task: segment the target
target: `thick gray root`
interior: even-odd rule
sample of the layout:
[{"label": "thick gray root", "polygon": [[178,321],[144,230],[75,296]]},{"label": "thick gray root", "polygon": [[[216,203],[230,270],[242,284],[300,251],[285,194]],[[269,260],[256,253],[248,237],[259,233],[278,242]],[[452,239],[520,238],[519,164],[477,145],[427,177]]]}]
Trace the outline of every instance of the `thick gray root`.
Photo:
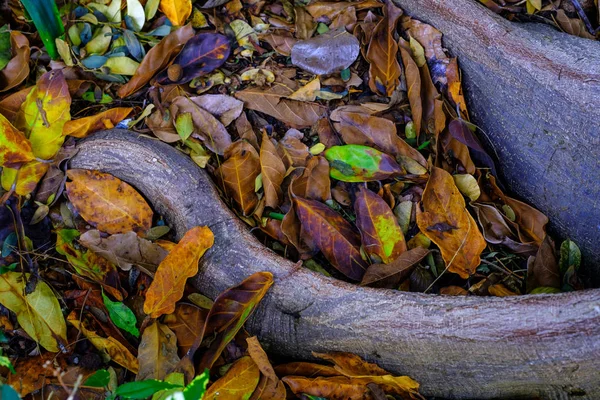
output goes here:
[{"label": "thick gray root", "polygon": [[271,271],[275,277],[275,283],[246,326],[272,352],[295,358],[311,358],[311,352],[342,351],[353,352],[395,373],[409,375],[420,382],[423,394],[448,398],[469,398],[478,399],[523,397],[600,399],[600,289],[561,294],[494,298],[437,296],[360,287],[316,274],[276,255],[259,243],[221,200],[209,177],[186,156],[166,144],[121,130],[114,130],[96,134],[80,143],[78,155],[71,161],[71,167],[106,171],[130,183],[144,194],[158,212],[164,215],[180,237],[188,229],[197,225],[208,225],[215,233],[215,244],[205,255],[194,283],[200,292],[212,297],[257,271]]},{"label": "thick gray root", "polygon": [[473,121],[485,131],[488,142],[498,155],[501,173],[508,188],[537,207],[550,218],[552,229],[564,238],[568,237],[576,241],[582,250],[585,268],[596,288],[600,283],[600,42],[575,37],[538,24],[519,24],[508,21],[495,14],[474,0],[393,0],[410,16],[431,24],[443,33],[445,45],[458,60],[463,73],[464,88]]}]

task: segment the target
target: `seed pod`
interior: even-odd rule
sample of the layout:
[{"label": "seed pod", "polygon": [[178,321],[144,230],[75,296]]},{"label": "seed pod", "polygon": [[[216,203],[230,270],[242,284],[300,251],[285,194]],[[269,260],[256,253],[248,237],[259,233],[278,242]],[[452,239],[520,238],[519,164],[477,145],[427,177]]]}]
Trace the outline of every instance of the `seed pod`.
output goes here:
[{"label": "seed pod", "polygon": [[181,66],[177,64],[173,64],[168,67],[167,72],[168,77],[171,81],[175,82],[182,78],[182,74],[183,76],[183,71]]}]

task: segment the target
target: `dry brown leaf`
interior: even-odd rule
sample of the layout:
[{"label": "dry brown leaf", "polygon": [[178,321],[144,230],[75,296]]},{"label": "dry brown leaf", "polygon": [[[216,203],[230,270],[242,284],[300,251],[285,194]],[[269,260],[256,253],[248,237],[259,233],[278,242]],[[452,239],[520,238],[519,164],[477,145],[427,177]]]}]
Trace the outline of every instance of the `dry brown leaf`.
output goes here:
[{"label": "dry brown leaf", "polygon": [[280,381],[276,374],[269,360],[267,355],[260,344],[256,336],[252,336],[254,337],[247,338],[246,341],[248,345],[248,353],[260,370],[262,374],[272,381],[275,382]]},{"label": "dry brown leaf", "polygon": [[203,331],[208,311],[191,304],[183,303],[177,303],[175,312],[164,317],[164,322],[170,329],[174,331],[177,337],[177,342],[179,349],[179,353],[182,357],[190,349],[196,339]]},{"label": "dry brown leaf", "polygon": [[275,31],[270,33],[266,33],[259,36],[259,39],[267,42],[275,51],[284,56],[290,56],[291,54],[292,48],[298,40],[293,37],[286,30],[279,31]]},{"label": "dry brown leaf", "polygon": [[207,94],[205,95],[191,97],[190,100],[200,107],[219,119],[223,125],[227,127],[232,122],[240,116],[243,110],[243,102],[227,95],[221,94]]},{"label": "dry brown leaf", "polygon": [[169,143],[174,143],[180,141],[181,137],[176,131],[170,110],[166,109],[165,108],[164,113],[159,110],[157,110],[145,119],[145,123],[150,129],[154,135],[164,142]]},{"label": "dry brown leaf", "polygon": [[24,81],[28,77],[30,70],[29,66],[30,52],[29,42],[26,36],[17,31],[10,31],[10,40],[13,57],[0,73],[0,92],[3,92],[12,89]]},{"label": "dry brown leaf", "polygon": [[175,367],[180,360],[177,354],[177,338],[167,325],[155,321],[144,329],[138,349],[138,353],[139,371],[136,377],[136,381],[151,379],[163,380]]},{"label": "dry brown leaf", "polygon": [[260,150],[260,159],[262,178],[265,197],[265,203],[267,207],[275,208],[281,203],[283,196],[281,185],[286,173],[286,169],[283,162],[279,156],[275,145],[268,136],[265,129],[265,131],[263,131],[262,142]]},{"label": "dry brown leaf", "polygon": [[421,128],[423,109],[421,95],[421,79],[418,67],[411,55],[410,47],[404,39],[400,38],[399,43],[399,48],[404,66],[404,70],[407,88],[407,94],[411,109],[412,118],[417,136],[420,134]]},{"label": "dry brown leaf", "polygon": [[147,292],[144,304],[144,312],[154,319],[164,314],[171,314],[175,309],[175,304],[183,296],[186,280],[198,272],[198,263],[200,258],[214,244],[214,236],[209,228],[199,226],[190,229],[164,259],[158,267],[154,279]]},{"label": "dry brown leaf", "polygon": [[388,264],[373,264],[368,267],[362,280],[360,285],[371,285],[377,287],[383,287],[396,288],[400,282],[409,276],[417,265],[430,251],[418,246],[403,253],[397,258]]}]

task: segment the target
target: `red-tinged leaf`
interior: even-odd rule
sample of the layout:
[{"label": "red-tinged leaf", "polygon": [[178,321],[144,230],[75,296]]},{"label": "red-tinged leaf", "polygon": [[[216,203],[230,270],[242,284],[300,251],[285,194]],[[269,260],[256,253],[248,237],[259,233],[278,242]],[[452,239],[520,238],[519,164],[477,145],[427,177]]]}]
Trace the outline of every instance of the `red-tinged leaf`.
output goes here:
[{"label": "red-tinged leaf", "polygon": [[422,197],[424,212],[417,208],[417,223],[421,232],[436,244],[440,249],[444,260],[449,271],[456,273],[463,278],[467,278],[474,273],[476,268],[480,263],[480,255],[486,246],[485,240],[480,232],[476,223],[466,209],[464,198],[456,186],[451,175],[442,169],[433,166],[430,177]]},{"label": "red-tinged leaf", "polygon": [[401,229],[393,212],[387,203],[379,196],[365,187],[361,186],[357,194],[354,204],[354,208],[356,215],[356,224],[361,234],[363,249],[377,262],[382,262],[386,264],[394,260],[404,252],[406,251],[406,243]]},{"label": "red-tinged leaf", "polygon": [[[196,365],[196,371],[202,371],[206,368],[210,369],[228,343],[232,340],[259,303],[273,283],[273,275],[269,272],[258,272],[250,276],[238,285],[228,289],[216,298],[214,304],[209,313],[203,333],[197,337],[195,342],[185,358],[192,359],[197,352],[199,359]],[[204,338],[214,338],[206,348],[200,346]]]},{"label": "red-tinged leaf", "polygon": [[0,166],[15,168],[34,159],[31,144],[25,137],[23,133],[18,130],[2,115],[0,115]]},{"label": "red-tinged leaf", "polygon": [[236,361],[226,373],[223,377],[214,382],[208,389],[202,399],[209,400],[248,400],[258,385],[260,378],[260,370],[250,357],[244,356]]},{"label": "red-tinged leaf", "polygon": [[63,136],[69,135],[78,138],[84,138],[89,134],[99,130],[106,129],[113,127],[129,115],[133,110],[133,108],[127,107],[118,107],[90,116],[66,122],[63,128]]},{"label": "red-tinged leaf", "polygon": [[331,165],[330,176],[335,179],[346,182],[365,182],[383,180],[401,176],[406,173],[402,167],[392,157],[373,148],[360,145],[346,145],[342,146],[334,146],[326,150],[324,155]]},{"label": "red-tinged leaf", "polygon": [[179,353],[182,357],[192,346],[197,337],[202,333],[208,312],[208,311],[191,304],[183,303],[177,303],[175,312],[164,317],[164,322],[169,328],[175,332],[177,339],[177,344],[179,348]]},{"label": "red-tinged leaf", "polygon": [[181,77],[176,80],[171,80],[165,70],[157,76],[157,82],[161,84],[170,84],[174,83],[181,84],[186,83],[197,77],[205,75],[220,67],[226,61],[229,56],[231,48],[229,39],[224,35],[213,33],[201,33],[188,40],[183,49],[177,56],[172,63],[181,67],[182,71]]},{"label": "red-tinged leaf", "polygon": [[228,148],[225,154],[226,160],[215,173],[216,178],[221,184],[226,194],[234,200],[240,208],[244,215],[250,215],[258,203],[258,197],[255,192],[255,182],[256,178],[260,173],[260,165],[259,156],[254,148],[249,143],[242,141],[238,141]]},{"label": "red-tinged leaf", "polygon": [[265,205],[268,207],[275,208],[281,203],[283,196],[281,185],[283,181],[286,171],[285,165],[279,156],[275,145],[268,136],[265,129],[263,133],[260,151],[260,161],[263,185],[265,196]]},{"label": "red-tinged leaf", "polygon": [[1,180],[3,189],[8,191],[14,188],[15,194],[23,196],[32,193],[36,188],[39,182],[49,169],[49,164],[40,162],[35,160],[22,165],[19,169],[3,168]]},{"label": "red-tinged leaf", "polygon": [[16,31],[10,31],[10,40],[13,57],[8,63],[0,72],[0,92],[7,91],[17,86],[25,80],[29,76],[30,68],[29,69],[30,51],[29,42],[26,36],[20,32]]},{"label": "red-tinged leaf", "polygon": [[66,191],[70,201],[85,220],[101,231],[111,234],[125,233],[132,230],[143,234],[151,227],[153,211],[141,195],[130,185],[111,175],[97,171],[72,169],[67,171],[67,175],[72,181],[66,183]]},{"label": "red-tinged leaf", "polygon": [[276,85],[268,89],[256,88],[250,88],[236,93],[235,97],[244,102],[246,108],[264,113],[273,117],[293,128],[300,129],[310,127],[316,123],[321,117],[327,113],[327,108],[316,103],[297,101],[283,98],[293,92],[283,93]]},{"label": "red-tinged leaf", "polygon": [[190,23],[171,33],[160,41],[157,45],[150,49],[138,67],[133,77],[125,84],[118,88],[117,94],[121,98],[127,97],[141,88],[152,79],[154,75],[165,68],[176,54],[178,54],[186,43],[194,36],[194,30]]},{"label": "red-tinged leaf", "polygon": [[303,230],[308,234],[314,243],[333,266],[350,279],[358,281],[362,278],[367,266],[360,253],[360,237],[351,224],[334,211],[325,205],[317,201],[295,197],[293,198],[297,214],[301,222]]},{"label": "red-tinged leaf", "polygon": [[35,157],[45,159],[52,159],[60,149],[64,141],[63,128],[66,122],[70,120],[70,112],[71,98],[66,81],[61,70],[52,70],[41,76],[37,82],[36,87],[29,93],[16,118],[15,126],[23,132],[30,140]]},{"label": "red-tinged leaf", "polygon": [[384,96],[391,96],[399,82],[399,78],[401,74],[401,69],[397,59],[398,45],[394,38],[394,33],[396,29],[396,24],[399,18],[402,14],[402,10],[394,5],[391,0],[385,0],[384,17],[377,25],[372,35],[366,55],[366,59],[370,64],[369,74],[370,78],[369,82],[369,86],[372,91]]},{"label": "red-tinged leaf", "polygon": [[190,229],[159,265],[155,274],[154,279],[147,292],[144,304],[144,312],[153,318],[157,318],[164,314],[172,314],[175,310],[175,305],[182,297],[187,279],[195,275],[198,271],[198,263],[203,254],[214,244],[214,235],[208,227],[195,227]]},{"label": "red-tinged leaf", "polygon": [[397,288],[399,283],[410,275],[419,262],[430,252],[428,250],[418,246],[403,253],[397,258],[388,264],[373,264],[369,266],[361,282],[361,285],[369,285],[379,287]]}]

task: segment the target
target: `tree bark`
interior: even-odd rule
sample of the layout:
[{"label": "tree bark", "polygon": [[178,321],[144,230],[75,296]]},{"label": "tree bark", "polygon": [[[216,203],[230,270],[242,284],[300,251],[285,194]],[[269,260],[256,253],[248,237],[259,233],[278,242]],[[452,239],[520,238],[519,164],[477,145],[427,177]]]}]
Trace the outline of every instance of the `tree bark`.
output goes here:
[{"label": "tree bark", "polygon": [[409,15],[432,25],[443,33],[445,46],[458,59],[462,72],[464,88],[473,121],[485,132],[485,139],[498,156],[499,170],[507,187],[517,195],[534,205],[550,218],[552,231],[577,242],[582,251],[585,273],[596,288],[600,285],[600,42],[576,37],[557,31],[546,25],[513,23],[493,13],[475,0],[393,0]]},{"label": "tree bark", "polygon": [[397,374],[409,375],[421,383],[421,392],[428,396],[475,399],[537,397],[552,399],[576,398],[600,399],[600,289],[552,295],[521,296],[496,298],[437,296],[361,287],[319,275],[280,257],[259,243],[221,200],[209,177],[186,156],[164,143],[122,130],[113,130],[95,134],[78,145],[79,152],[71,162],[71,167],[106,171],[130,183],[140,190],[176,231],[178,237],[193,226],[208,225],[215,233],[215,245],[202,257],[199,274],[192,280],[199,291],[213,298],[219,293],[257,271],[271,271],[275,278],[275,283],[247,324],[248,331],[257,335],[269,351],[294,358],[311,358],[311,352],[344,351],[353,352]]}]

